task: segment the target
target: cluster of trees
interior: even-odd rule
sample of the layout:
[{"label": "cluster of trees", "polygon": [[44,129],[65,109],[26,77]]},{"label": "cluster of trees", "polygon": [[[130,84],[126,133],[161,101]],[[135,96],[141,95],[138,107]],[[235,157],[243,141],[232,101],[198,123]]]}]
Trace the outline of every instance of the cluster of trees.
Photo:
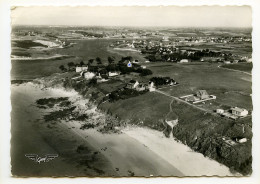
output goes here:
[{"label": "cluster of trees", "polygon": [[86,64],[82,61],[81,61],[78,63],[71,62],[67,63],[67,67],[68,67],[67,69],[64,65],[60,65],[59,68],[62,72],[70,71],[74,70],[76,66],[83,66]]},{"label": "cluster of trees", "polygon": [[[130,56],[120,58],[122,59],[117,63],[115,63],[115,59],[116,58],[108,56],[107,60],[109,64],[106,66],[102,66],[102,62],[101,58],[97,57],[96,59],[90,59],[87,64],[82,61],[81,61],[78,63],[71,62],[67,63],[67,69],[64,65],[60,65],[59,69],[63,72],[76,70],[75,69],[76,66],[81,66],[88,65],[89,67],[89,71],[94,72],[98,72],[98,71],[102,74],[106,74],[109,72],[119,71],[122,74],[129,74],[130,72],[134,72],[138,73],[142,76],[152,75],[152,71],[148,69],[144,69],[140,67],[140,65],[134,63],[133,62],[132,67],[127,67],[127,63],[124,61],[130,61],[134,59]],[[94,61],[96,61],[98,65],[99,66],[93,66]]]},{"label": "cluster of trees", "polygon": [[170,84],[171,82],[175,82],[175,80],[174,80],[169,77],[154,77],[149,80],[152,82],[154,82],[155,85],[158,86]]},{"label": "cluster of trees", "polygon": [[145,93],[148,91],[137,91],[133,89],[123,89],[125,90],[120,90],[114,91],[109,94],[109,101],[112,102],[122,99],[126,99],[140,95]]},{"label": "cluster of trees", "polygon": [[141,66],[137,64],[133,64],[133,67],[127,67],[126,64],[120,63],[117,64],[108,64],[110,65],[106,66],[106,70],[111,72],[116,71],[120,71],[121,74],[128,74],[132,72],[134,72],[138,73],[142,76],[152,75],[152,71],[148,69],[144,69],[140,67]]}]

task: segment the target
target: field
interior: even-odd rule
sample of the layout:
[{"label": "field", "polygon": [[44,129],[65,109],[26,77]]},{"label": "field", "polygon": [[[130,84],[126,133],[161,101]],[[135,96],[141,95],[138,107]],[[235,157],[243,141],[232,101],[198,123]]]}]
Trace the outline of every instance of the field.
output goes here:
[{"label": "field", "polygon": [[[113,103],[107,102],[100,105],[101,109],[123,120],[127,120],[130,124],[136,124],[140,126],[147,126],[154,129],[162,131],[165,129],[163,122],[166,115],[169,111],[169,104],[173,100],[172,107],[173,111],[178,117],[179,121],[178,125],[173,128],[173,135],[193,149],[228,166],[237,171],[247,175],[251,167],[250,163],[251,147],[251,140],[244,145],[236,144],[231,147],[221,138],[227,137],[231,140],[235,140],[238,137],[246,137],[249,141],[252,137],[251,127],[252,125],[252,118],[250,117],[235,121],[215,115],[210,114],[183,103],[175,100],[167,96],[154,92],[145,93],[147,94],[124,100],[120,100]],[[166,87],[159,90],[178,97],[194,93],[200,89],[205,89],[210,94],[216,95],[217,99],[213,101],[198,105],[198,106],[212,111],[218,108],[222,108],[226,109],[234,106],[238,106],[252,111],[251,88],[251,76],[239,72],[226,70],[218,67],[218,64],[200,63],[180,64],[158,63],[150,63],[146,66],[153,71],[153,76],[168,76],[175,79],[180,85],[173,87]],[[242,123],[245,125],[244,134],[242,131]],[[146,76],[147,79],[152,76]]]},{"label": "field", "polygon": [[252,103],[250,94],[252,93],[251,84],[252,86],[251,76],[239,72],[233,71],[228,71],[221,68],[217,68],[218,64],[202,63],[175,64],[164,63],[148,63],[147,68],[153,70],[153,76],[167,76],[172,78],[181,84],[175,87],[166,87],[161,90],[166,92],[171,95],[178,97],[195,93],[199,90],[207,90],[208,93],[217,96],[216,103],[229,106],[237,106],[246,108],[252,110]]},{"label": "field", "polygon": [[251,73],[252,71],[253,64],[251,63],[236,63],[238,64],[227,65],[223,65],[220,67],[231,69],[237,70],[245,72]]}]

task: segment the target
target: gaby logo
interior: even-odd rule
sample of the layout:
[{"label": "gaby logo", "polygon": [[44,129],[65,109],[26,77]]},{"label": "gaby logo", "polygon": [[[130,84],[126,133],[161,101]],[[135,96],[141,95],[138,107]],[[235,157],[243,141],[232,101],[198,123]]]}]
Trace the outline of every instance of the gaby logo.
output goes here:
[{"label": "gaby logo", "polygon": [[49,161],[54,159],[59,156],[57,155],[59,154],[46,154],[45,157],[40,157],[36,154],[26,154],[25,157],[29,158],[29,159],[34,161],[35,162],[40,164],[42,162],[49,162]]}]

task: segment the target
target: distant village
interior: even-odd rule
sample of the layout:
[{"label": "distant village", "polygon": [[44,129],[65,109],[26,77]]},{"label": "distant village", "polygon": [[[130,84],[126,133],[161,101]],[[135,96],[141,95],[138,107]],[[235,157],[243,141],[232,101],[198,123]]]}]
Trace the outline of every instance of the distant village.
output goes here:
[{"label": "distant village", "polygon": [[185,63],[194,61],[199,62],[221,62],[226,64],[242,62],[252,62],[252,58],[249,56],[242,56],[234,54],[227,52],[218,51],[214,51],[207,49],[197,49],[196,47],[192,47],[191,48],[192,44],[203,43],[227,43],[246,42],[250,42],[252,39],[245,37],[228,37],[222,38],[208,37],[204,39],[196,37],[177,39],[170,41],[168,37],[164,37],[160,40],[125,40],[117,41],[110,45],[111,47],[116,48],[127,48],[139,51],[144,54],[146,59],[150,62],[174,62]]}]

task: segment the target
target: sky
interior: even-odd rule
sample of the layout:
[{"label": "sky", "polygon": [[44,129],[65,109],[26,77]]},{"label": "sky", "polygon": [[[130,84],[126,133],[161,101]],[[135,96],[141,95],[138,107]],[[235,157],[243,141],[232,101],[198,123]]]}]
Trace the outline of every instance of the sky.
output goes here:
[{"label": "sky", "polygon": [[12,24],[17,25],[62,25],[85,26],[142,26],[161,27],[159,26],[168,27],[251,27],[252,21],[252,9],[248,6],[188,6],[184,7],[176,6],[139,7],[138,6],[120,7],[86,7],[88,6],[75,7],[63,6],[65,7],[43,6],[33,7],[13,7],[11,13]]}]

